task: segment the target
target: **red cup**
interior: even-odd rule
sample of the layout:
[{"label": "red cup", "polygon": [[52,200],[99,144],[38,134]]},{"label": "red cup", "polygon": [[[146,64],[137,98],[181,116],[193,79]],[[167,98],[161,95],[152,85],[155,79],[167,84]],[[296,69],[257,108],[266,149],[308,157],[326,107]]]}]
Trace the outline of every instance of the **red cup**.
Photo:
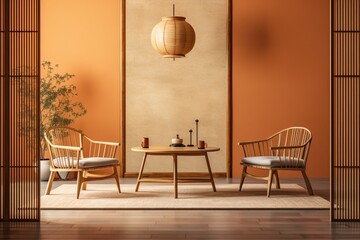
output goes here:
[{"label": "red cup", "polygon": [[141,147],[144,148],[149,148],[149,138],[147,137],[143,137],[143,139],[141,143]]},{"label": "red cup", "polygon": [[199,140],[198,143],[198,149],[204,149],[208,146],[207,145],[204,140]]}]

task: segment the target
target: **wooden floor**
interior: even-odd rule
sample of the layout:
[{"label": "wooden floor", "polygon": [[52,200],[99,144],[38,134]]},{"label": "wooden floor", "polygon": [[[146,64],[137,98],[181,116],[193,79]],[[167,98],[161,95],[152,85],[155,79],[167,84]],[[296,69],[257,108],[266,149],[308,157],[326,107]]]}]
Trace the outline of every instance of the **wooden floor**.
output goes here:
[{"label": "wooden floor", "polygon": [[[101,210],[94,211],[80,210],[75,211],[53,210],[48,210],[41,213],[41,223],[10,223],[4,222],[0,223],[0,239],[360,239],[360,223],[331,223],[329,219],[329,210],[227,210],[194,210],[190,211],[178,210],[121,210],[116,211],[112,210],[107,211]],[[312,181],[316,194],[328,198],[328,180],[313,180]]]}]

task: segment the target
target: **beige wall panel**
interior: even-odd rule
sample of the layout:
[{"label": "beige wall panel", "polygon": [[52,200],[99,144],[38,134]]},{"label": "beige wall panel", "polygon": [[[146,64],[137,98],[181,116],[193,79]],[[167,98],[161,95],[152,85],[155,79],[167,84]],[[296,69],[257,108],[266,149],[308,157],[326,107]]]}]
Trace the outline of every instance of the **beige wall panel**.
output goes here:
[{"label": "beige wall panel", "polygon": [[[199,119],[199,138],[206,140],[209,146],[217,146],[221,148],[220,152],[210,154],[211,165],[214,172],[226,172],[226,142],[228,85],[227,38],[227,0],[177,0],[173,1],[161,0],[127,0],[126,5],[126,128],[126,172],[138,172],[142,158],[141,154],[131,152],[130,147],[139,146],[142,138],[146,136],[150,138],[150,145],[169,145],[171,138],[179,134],[185,144],[189,144],[189,129],[193,129],[195,134],[195,119]],[[186,21],[192,25],[196,34],[196,42],[192,51],[184,59],[165,59],[152,48],[150,38],[152,28],[160,21],[162,16],[172,16],[172,3],[176,3],[176,15],[187,17]],[[172,171],[172,162],[170,157],[151,157],[144,171],[159,172]],[[187,171],[191,172],[206,171],[205,160],[193,158],[181,158],[179,165],[180,171]]]}]

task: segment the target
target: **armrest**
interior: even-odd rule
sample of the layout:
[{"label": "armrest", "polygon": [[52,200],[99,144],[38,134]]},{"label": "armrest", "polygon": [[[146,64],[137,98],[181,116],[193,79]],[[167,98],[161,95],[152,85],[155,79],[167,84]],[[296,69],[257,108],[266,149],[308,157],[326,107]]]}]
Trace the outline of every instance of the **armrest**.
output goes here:
[{"label": "armrest", "polygon": [[252,141],[242,142],[238,142],[238,145],[241,146],[252,144],[254,144],[268,141],[268,139],[265,139],[261,140]]},{"label": "armrest", "polygon": [[303,148],[306,146],[304,145],[298,145],[296,146],[278,146],[270,147],[271,150],[281,150],[292,149]]},{"label": "armrest", "polygon": [[99,141],[93,140],[87,136],[85,134],[84,137],[90,141],[92,143],[96,144],[100,144],[114,146],[120,146],[120,143],[114,142]]},{"label": "armrest", "polygon": [[114,158],[116,154],[117,149],[120,144],[115,142],[98,141],[94,140],[84,135],[84,136],[90,143],[89,149],[87,154],[85,155],[88,157],[105,157]]},{"label": "armrest", "polygon": [[47,143],[53,148],[68,150],[77,151],[81,151],[82,149],[82,147],[70,146],[55,145],[50,143]]}]

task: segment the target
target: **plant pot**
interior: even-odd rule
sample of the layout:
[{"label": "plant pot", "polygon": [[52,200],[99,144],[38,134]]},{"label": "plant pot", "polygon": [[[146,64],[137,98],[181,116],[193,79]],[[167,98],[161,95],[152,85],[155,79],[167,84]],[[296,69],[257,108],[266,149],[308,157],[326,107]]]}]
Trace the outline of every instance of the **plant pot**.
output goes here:
[{"label": "plant pot", "polygon": [[48,181],[50,176],[50,172],[49,159],[40,159],[40,180],[43,181]]},{"label": "plant pot", "polygon": [[67,171],[60,171],[59,170],[58,175],[61,180],[68,180],[69,176],[69,172]]}]

